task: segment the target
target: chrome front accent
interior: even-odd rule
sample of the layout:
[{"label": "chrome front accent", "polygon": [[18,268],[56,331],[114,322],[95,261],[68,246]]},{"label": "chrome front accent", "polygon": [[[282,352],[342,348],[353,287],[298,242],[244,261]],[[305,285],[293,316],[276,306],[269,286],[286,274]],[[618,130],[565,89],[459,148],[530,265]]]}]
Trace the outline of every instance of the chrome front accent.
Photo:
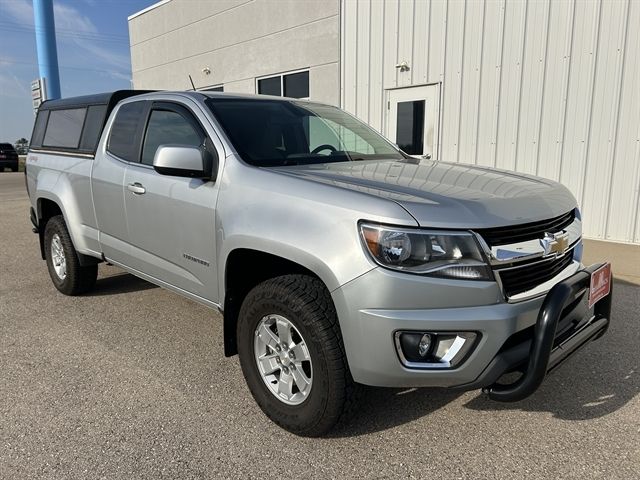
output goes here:
[{"label": "chrome front accent", "polygon": [[397,352],[401,362],[405,367],[413,369],[452,369],[457,367],[465,358],[473,347],[477,338],[477,334],[472,332],[462,332],[458,333],[452,332],[427,332],[436,344],[437,349],[438,335],[455,335],[453,342],[443,353],[438,362],[419,362],[409,361],[405,356],[403,352],[400,337],[405,331],[397,331],[394,335],[394,339]]},{"label": "chrome front accent", "polygon": [[551,279],[538,285],[534,288],[521,293],[509,296],[507,299],[509,303],[515,303],[531,299],[545,294],[556,284],[571,276],[579,270],[581,266],[580,262],[572,261],[572,263],[557,275]]},{"label": "chrome front accent", "polygon": [[[540,258],[549,258],[555,255],[561,255],[569,250],[574,248],[581,239],[582,227],[580,218],[576,217],[571,224],[564,228],[561,232],[547,233],[543,239],[533,239],[505,245],[489,246],[479,234],[476,235],[490,262],[494,266],[498,266],[516,262],[525,261]],[[558,251],[559,246],[565,246],[564,251]]]},{"label": "chrome front accent", "polygon": [[[491,230],[483,232],[474,232],[494,272],[496,279],[508,302],[514,303],[541,296],[551,289],[554,285],[568,277],[580,268],[580,252],[582,229],[582,224],[579,214],[576,214],[570,224],[565,226],[558,225],[559,230],[543,230],[531,233],[537,237],[507,244],[508,238],[502,238],[498,245],[489,245],[482,234],[492,234]],[[514,235],[524,236],[520,231],[526,231],[527,225],[513,227]],[[558,262],[563,262],[566,266],[556,273],[553,269],[558,270]],[[523,291],[518,291],[523,287],[522,283],[527,283],[527,289]],[[548,275],[557,273],[551,279]],[[548,263],[549,269],[545,269]]]}]

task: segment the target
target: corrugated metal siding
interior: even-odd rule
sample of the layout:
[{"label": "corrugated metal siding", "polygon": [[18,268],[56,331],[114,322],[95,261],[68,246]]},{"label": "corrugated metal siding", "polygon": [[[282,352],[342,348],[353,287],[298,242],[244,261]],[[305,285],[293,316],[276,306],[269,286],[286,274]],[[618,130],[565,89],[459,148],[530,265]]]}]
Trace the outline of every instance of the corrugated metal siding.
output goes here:
[{"label": "corrugated metal siding", "polygon": [[[536,174],[562,182],[570,188],[583,208],[585,236],[640,244],[640,28],[640,0],[585,0],[565,1],[477,0],[464,2],[451,0],[343,0],[341,9],[342,51],[341,74],[341,105],[379,130],[384,132],[385,88],[442,82],[441,133],[439,149],[441,160],[486,165]],[[399,72],[394,66],[403,60],[410,64],[409,72]]]}]

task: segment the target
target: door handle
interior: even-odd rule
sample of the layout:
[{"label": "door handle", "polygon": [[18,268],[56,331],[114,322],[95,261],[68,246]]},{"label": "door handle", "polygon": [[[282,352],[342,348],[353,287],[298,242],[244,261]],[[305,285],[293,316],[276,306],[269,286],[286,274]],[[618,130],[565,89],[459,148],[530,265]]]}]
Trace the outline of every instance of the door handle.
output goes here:
[{"label": "door handle", "polygon": [[145,193],[146,189],[140,183],[136,182],[135,183],[127,185],[127,189],[137,195],[141,195]]}]

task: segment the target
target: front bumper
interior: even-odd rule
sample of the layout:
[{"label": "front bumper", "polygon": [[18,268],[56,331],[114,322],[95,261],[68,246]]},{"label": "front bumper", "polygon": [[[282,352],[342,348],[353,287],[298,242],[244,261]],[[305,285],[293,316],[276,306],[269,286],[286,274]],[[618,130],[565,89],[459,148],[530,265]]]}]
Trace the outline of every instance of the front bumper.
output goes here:
[{"label": "front bumper", "polygon": [[[510,397],[516,400],[533,392],[540,384],[548,370],[557,366],[581,346],[604,333],[609,323],[611,294],[589,310],[586,295],[590,273],[595,266],[579,272],[560,282],[544,296],[513,304],[505,303],[498,286],[493,282],[476,282],[439,279],[405,275],[377,268],[333,292],[351,372],[356,381],[367,385],[393,387],[455,387],[464,389],[489,388],[492,398],[508,401]],[[475,348],[462,364],[452,369],[422,370],[407,368],[400,363],[393,337],[397,330],[438,331],[473,331],[481,334]],[[525,386],[496,387],[495,382],[505,373],[518,369],[527,371]],[[533,364],[523,368],[530,358],[537,359]],[[515,387],[517,392],[508,392]]]}]

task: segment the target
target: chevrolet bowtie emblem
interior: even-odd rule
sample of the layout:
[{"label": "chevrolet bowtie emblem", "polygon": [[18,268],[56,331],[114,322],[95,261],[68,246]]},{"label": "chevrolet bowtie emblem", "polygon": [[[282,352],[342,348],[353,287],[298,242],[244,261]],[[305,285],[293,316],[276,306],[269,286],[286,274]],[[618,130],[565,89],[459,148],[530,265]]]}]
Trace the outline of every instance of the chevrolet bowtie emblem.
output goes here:
[{"label": "chevrolet bowtie emblem", "polygon": [[541,245],[544,250],[544,255],[546,256],[554,254],[557,256],[561,256],[565,253],[569,246],[569,234],[563,230],[562,232],[552,233],[545,233],[544,238],[540,240]]}]

